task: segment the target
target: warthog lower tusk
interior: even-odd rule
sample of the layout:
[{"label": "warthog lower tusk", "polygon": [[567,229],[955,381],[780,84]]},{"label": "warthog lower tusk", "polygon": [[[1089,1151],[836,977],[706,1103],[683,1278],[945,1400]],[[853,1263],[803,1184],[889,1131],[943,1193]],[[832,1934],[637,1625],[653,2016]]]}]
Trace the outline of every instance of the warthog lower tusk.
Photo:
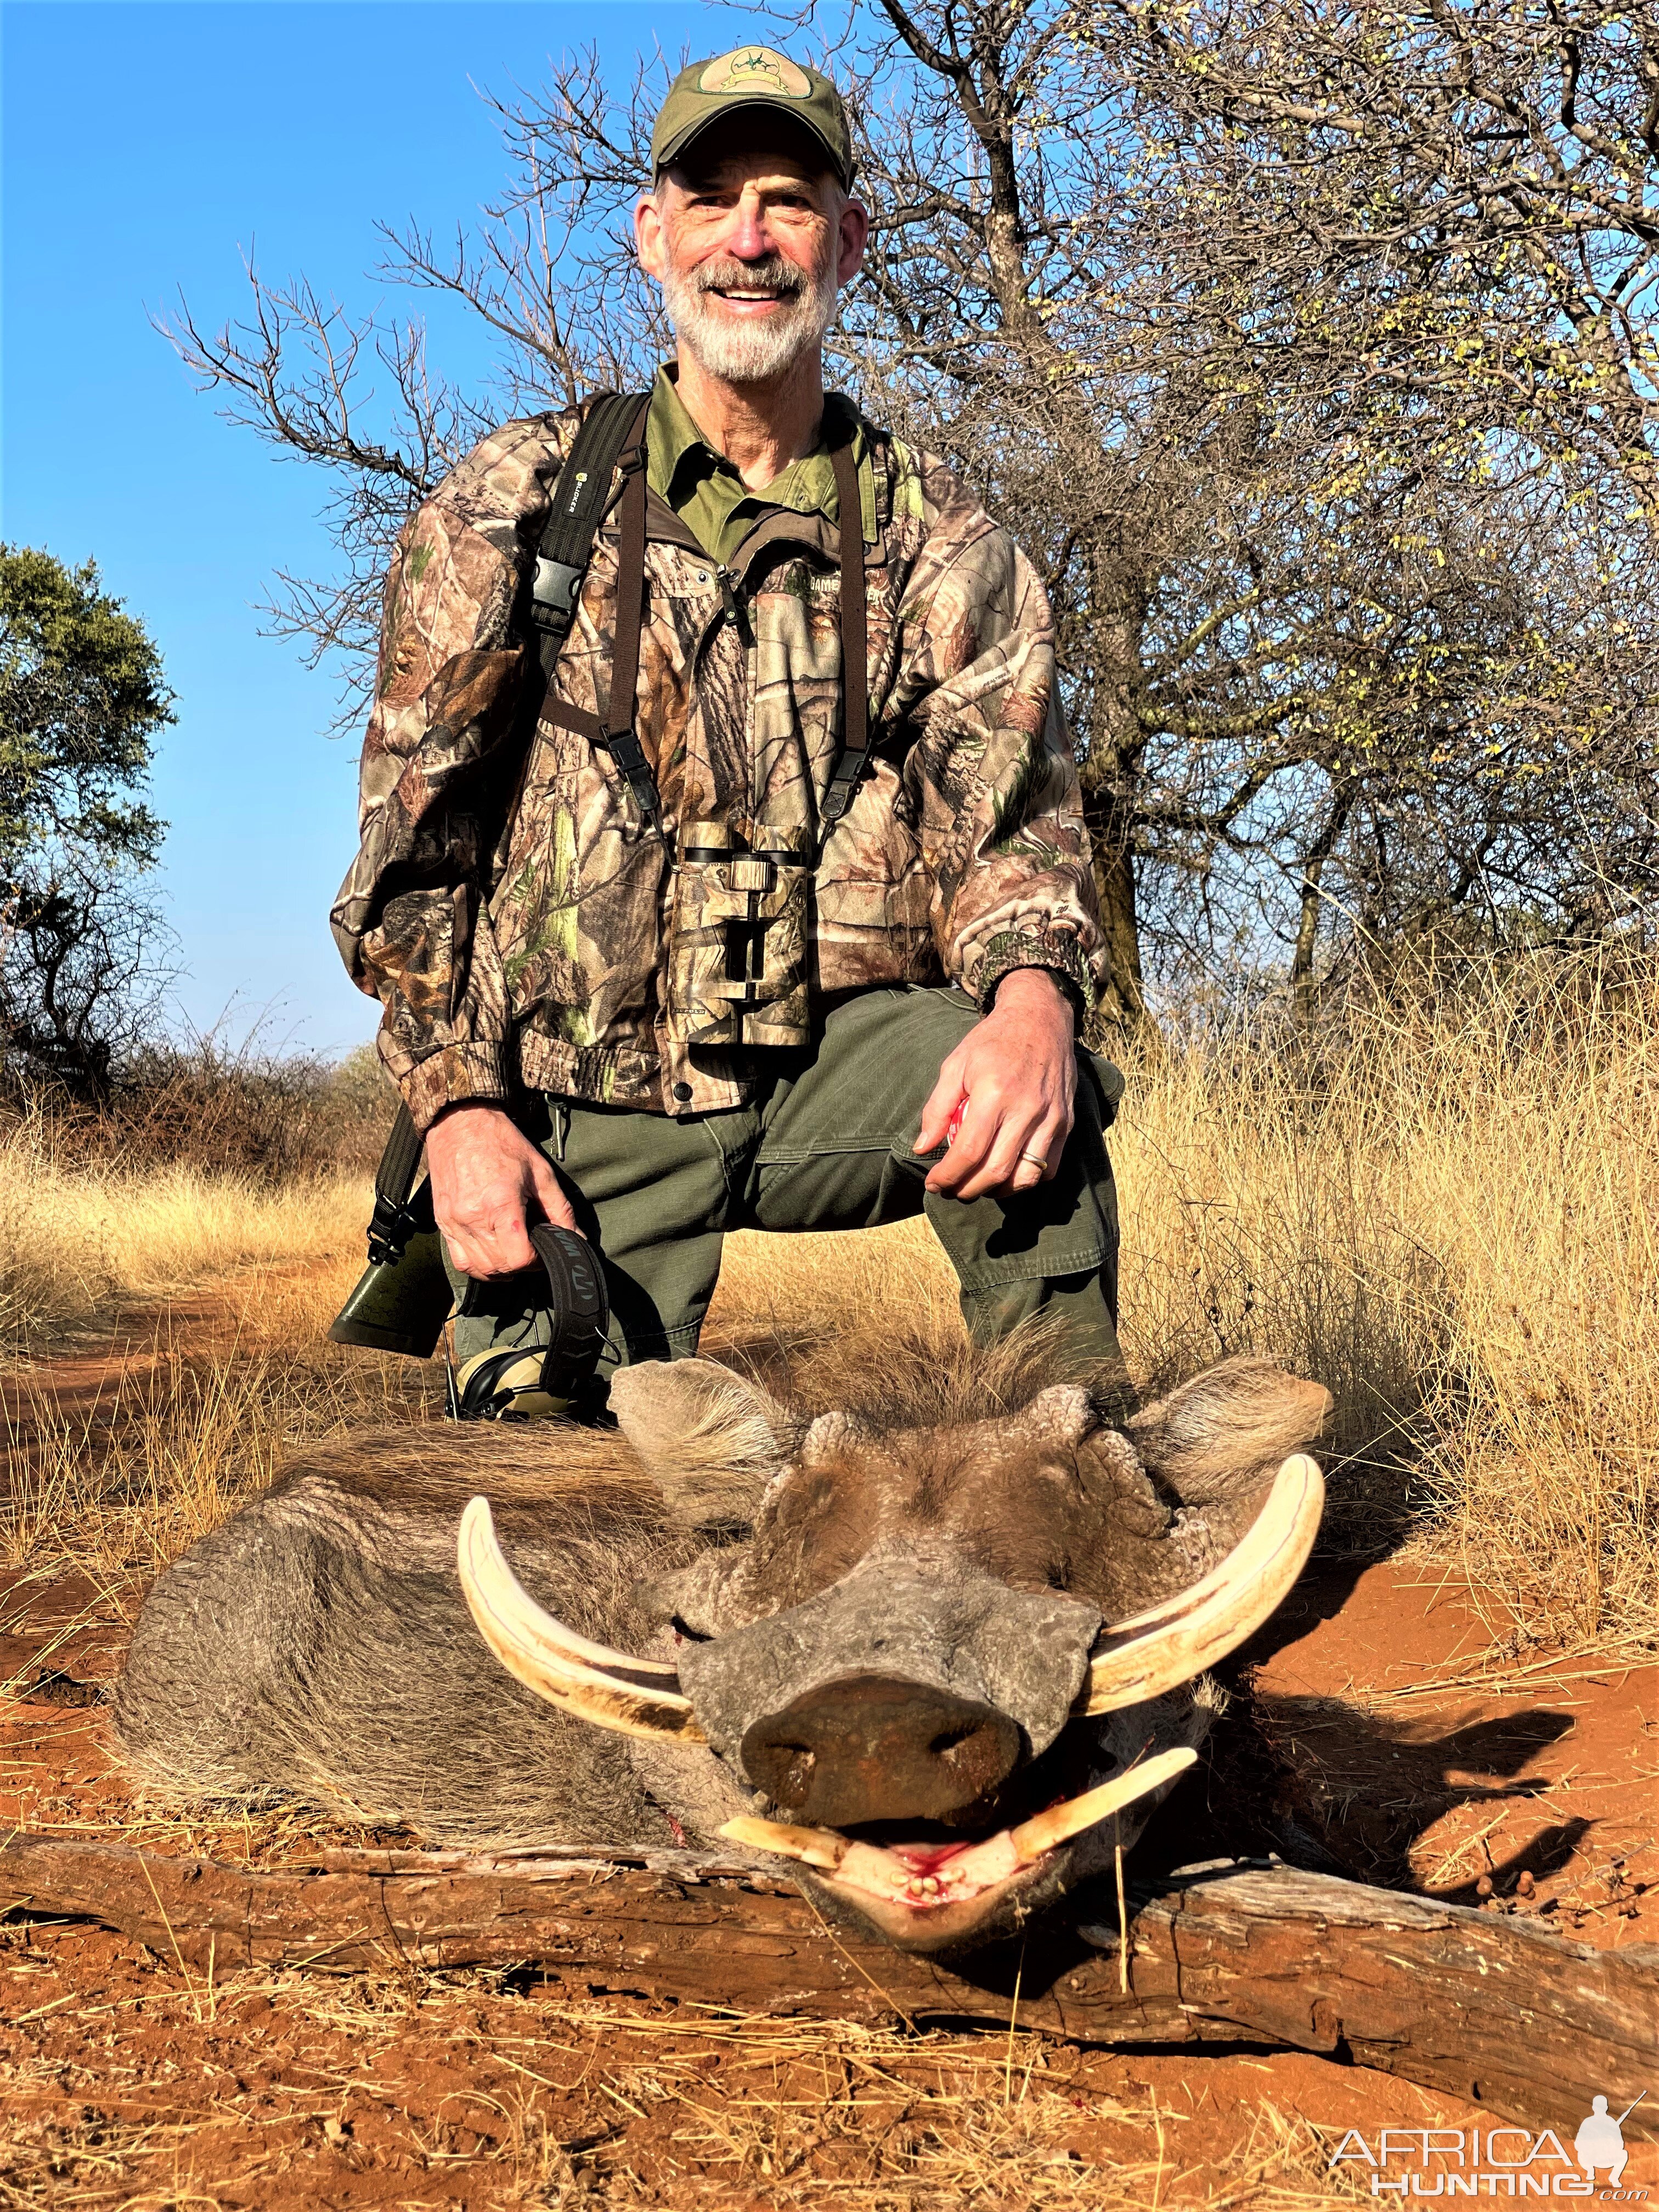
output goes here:
[{"label": "warthog lower tusk", "polygon": [[[947,1859],[933,1862],[938,1893],[926,1902],[933,1905],[964,1899],[1000,1882],[1132,1802],[1167,1786],[1196,1762],[1195,1750],[1180,1747],[1129,1767],[1124,1773]],[[744,1816],[726,1824],[718,1832],[723,1839],[750,1845],[823,1870],[852,1887],[915,1905],[909,1885],[912,1870],[901,1846],[891,1849],[853,1841],[834,1831],[794,1826]]]},{"label": "warthog lower tusk", "polygon": [[1016,1827],[1011,1833],[1020,1863],[1026,1864],[1140,1798],[1170,1784],[1196,1763],[1197,1751],[1184,1746],[1158,1753],[1072,1800],[1050,1808]]},{"label": "warthog lower tusk", "polygon": [[458,1567],[465,1595],[480,1632],[507,1670],[535,1693],[571,1715],[617,1731],[647,1737],[671,1736],[691,1744],[705,1741],[688,1698],[668,1688],[624,1680],[570,1654],[571,1635],[530,1597],[511,1571],[496,1540],[489,1501],[482,1496],[471,1499],[462,1515],[458,1538]]},{"label": "warthog lower tusk", "polygon": [[1319,1527],[1324,1500],[1323,1477],[1311,1456],[1297,1453],[1282,1463],[1261,1512],[1243,1539],[1212,1571],[1185,1592],[1115,1626],[1097,1644],[1091,1659],[1089,1679],[1073,1715],[1097,1715],[1156,1698],[1191,1680],[1244,1642],[1283,1601],[1303,1568]]},{"label": "warthog lower tusk", "polygon": [[721,1838],[744,1844],[832,1872],[838,1869],[851,1847],[848,1839],[834,1831],[775,1822],[757,1817],[742,1816],[725,1824],[717,1832]]}]

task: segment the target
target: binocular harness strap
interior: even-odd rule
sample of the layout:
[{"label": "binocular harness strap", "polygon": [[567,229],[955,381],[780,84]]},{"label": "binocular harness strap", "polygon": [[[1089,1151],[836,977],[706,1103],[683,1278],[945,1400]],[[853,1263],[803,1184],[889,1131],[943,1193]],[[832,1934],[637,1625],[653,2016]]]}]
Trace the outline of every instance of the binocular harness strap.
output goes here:
[{"label": "binocular harness strap", "polygon": [[616,625],[605,745],[627,782],[646,826],[662,834],[660,799],[653,769],[636,732],[636,686],[644,607],[647,489],[642,447],[635,446],[620,506]]},{"label": "binocular harness strap", "polygon": [[[603,743],[627,784],[646,826],[663,835],[661,801],[652,764],[636,733],[637,678],[644,608],[647,492],[642,443],[648,398],[616,449],[627,446],[618,525],[617,615],[609,697]],[[837,491],[841,543],[839,618],[842,657],[843,738],[820,811],[819,852],[851,803],[869,763],[867,608],[861,507],[850,438],[834,447],[830,455]],[[567,500],[562,473],[537,569],[532,614],[542,636],[544,665],[550,683],[574,612],[574,595],[550,654],[554,627],[541,613],[544,571],[559,580],[568,572],[547,553],[556,527],[562,532]],[[633,404],[608,394],[583,424],[584,432],[599,408]],[[597,510],[586,527],[589,550],[600,518]],[[580,455],[574,447],[565,471],[574,471]],[[574,498],[587,495],[586,484],[579,480]]]}]

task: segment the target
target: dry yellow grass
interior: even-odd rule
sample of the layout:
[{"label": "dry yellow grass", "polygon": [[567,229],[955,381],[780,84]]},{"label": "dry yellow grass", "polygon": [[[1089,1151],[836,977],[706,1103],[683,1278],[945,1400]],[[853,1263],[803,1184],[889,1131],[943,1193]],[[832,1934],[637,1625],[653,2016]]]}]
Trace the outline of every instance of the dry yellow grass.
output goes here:
[{"label": "dry yellow grass", "polygon": [[[422,1419],[441,1405],[441,1376],[434,1367],[329,1345],[325,1332],[362,1265],[362,1193],[337,1208],[355,1214],[347,1246],[310,1254],[304,1265],[244,1263],[192,1311],[161,1312],[106,1358],[98,1346],[63,1365],[16,1369],[0,1398],[0,1565],[41,1575],[77,1571],[131,1616],[146,1578],[270,1480],[285,1456],[307,1437],[376,1423]],[[301,1194],[294,1211],[297,1234],[315,1222],[309,1194]],[[269,1218],[281,1226],[281,1194],[264,1194]]]},{"label": "dry yellow grass", "polygon": [[69,1333],[106,1325],[122,1306],[165,1298],[239,1268],[262,1262],[307,1265],[360,1249],[368,1206],[368,1179],[359,1175],[329,1176],[279,1188],[238,1175],[214,1174],[179,1164],[146,1171],[114,1165],[67,1165],[56,1155],[51,1123],[32,1114],[0,1131],[0,1344],[35,1350]]},{"label": "dry yellow grass", "polygon": [[1651,988],[1607,993],[1590,974],[1542,1000],[1498,992],[1474,1015],[1453,1009],[1393,1022],[1374,1012],[1350,1045],[1318,1059],[1195,1049],[1137,1077],[1115,1149],[1124,1198],[1126,1351],[1141,1376],[1161,1381],[1234,1349],[1265,1349],[1336,1393],[1337,1498],[1352,1500],[1347,1519],[1428,1524],[1436,1545],[1466,1577],[1498,1642],[1545,1634],[1582,1642],[1653,1632],[1659,1376],[1651,1355],[1659,1310],[1653,1200],[1659,1176],[1659,1043]]}]

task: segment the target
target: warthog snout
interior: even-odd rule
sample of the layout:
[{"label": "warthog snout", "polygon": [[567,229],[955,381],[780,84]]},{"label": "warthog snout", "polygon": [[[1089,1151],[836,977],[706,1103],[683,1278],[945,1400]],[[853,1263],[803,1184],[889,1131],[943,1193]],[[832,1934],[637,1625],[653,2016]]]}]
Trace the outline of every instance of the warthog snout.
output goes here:
[{"label": "warthog snout", "polygon": [[1084,1687],[1101,1616],[1092,1607],[1059,1593],[1018,1591],[975,1570],[945,1545],[916,1541],[907,1553],[881,1543],[848,1576],[801,1603],[679,1651],[679,1682],[708,1739],[785,1817],[835,1828],[879,1821],[950,1820],[993,1796],[1018,1767],[1055,1741]]},{"label": "warthog snout", "polygon": [[1021,1757],[1021,1731],[1011,1719],[985,1704],[908,1681],[875,1674],[829,1680],[750,1724],[741,1741],[741,1762],[747,1775],[787,1817],[840,1828],[882,1820],[944,1819],[988,1796],[1011,1774]]}]

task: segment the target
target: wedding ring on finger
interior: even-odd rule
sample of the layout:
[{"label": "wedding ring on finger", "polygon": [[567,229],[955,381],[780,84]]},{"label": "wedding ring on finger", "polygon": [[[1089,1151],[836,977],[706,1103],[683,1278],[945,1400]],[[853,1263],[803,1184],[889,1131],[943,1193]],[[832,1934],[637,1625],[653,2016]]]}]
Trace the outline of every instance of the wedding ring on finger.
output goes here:
[{"label": "wedding ring on finger", "polygon": [[1020,1160],[1035,1167],[1041,1172],[1046,1173],[1048,1163],[1046,1156],[1036,1154],[1028,1150],[1022,1150],[1019,1155]]}]

